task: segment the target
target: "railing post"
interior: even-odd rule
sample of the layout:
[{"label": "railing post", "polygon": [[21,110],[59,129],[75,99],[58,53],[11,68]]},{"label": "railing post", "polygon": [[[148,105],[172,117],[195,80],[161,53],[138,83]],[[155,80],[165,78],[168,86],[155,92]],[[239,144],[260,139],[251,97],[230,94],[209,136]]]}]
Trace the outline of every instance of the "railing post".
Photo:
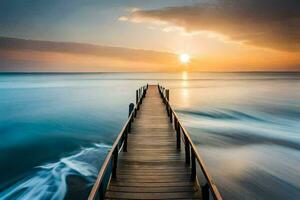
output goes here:
[{"label": "railing post", "polygon": [[166,89],[166,98],[169,102],[169,89]]},{"label": "railing post", "polygon": [[117,145],[113,153],[113,159],[112,174],[112,178],[116,178],[117,174],[116,175],[117,171],[118,156],[118,145]]},{"label": "railing post", "polygon": [[138,98],[139,100],[138,94],[138,90],[136,90],[136,105],[138,102]]},{"label": "railing post", "polygon": [[171,106],[169,106],[170,120],[171,125],[173,121],[173,115],[172,111]]},{"label": "railing post", "polygon": [[207,182],[206,184],[201,187],[202,195],[203,200],[209,200],[209,186]]},{"label": "railing post", "polygon": [[177,138],[176,136],[177,140],[177,149],[180,150],[181,148],[181,141],[180,130],[181,132],[180,128],[179,123],[177,118],[176,122],[177,120],[176,124],[177,128],[176,130],[176,134]]},{"label": "railing post", "polygon": [[140,107],[140,89],[137,90],[138,96],[137,109],[138,111]]},{"label": "railing post", "polygon": [[143,98],[143,91],[141,86],[140,91],[140,104],[142,104]]},{"label": "railing post", "polygon": [[137,108],[135,108],[134,111],[134,116],[136,119],[137,113]]},{"label": "railing post", "polygon": [[191,178],[194,182],[196,179],[196,161],[195,154],[194,150],[191,150],[191,163],[192,161],[191,165],[192,163],[191,172]]},{"label": "railing post", "polygon": [[131,120],[129,120],[128,125],[128,131],[130,134],[131,130]]},{"label": "railing post", "polygon": [[132,120],[133,118],[130,116],[134,108],[134,104],[132,103],[130,103],[129,106],[129,114],[128,114],[130,118],[129,121],[128,128],[128,132],[132,131],[131,130],[131,126]]},{"label": "railing post", "polygon": [[185,152],[186,164],[189,165],[190,163],[190,147],[189,142],[186,135],[184,135],[185,145]]},{"label": "railing post", "polygon": [[167,101],[166,105],[166,109],[168,116],[170,116],[169,109],[169,105]]},{"label": "railing post", "polygon": [[134,103],[130,103],[129,106],[129,111],[128,116],[130,116],[133,111],[134,107]]},{"label": "railing post", "polygon": [[145,99],[147,89],[146,86],[143,86],[143,96]]},{"label": "railing post", "polygon": [[163,99],[162,88],[162,86],[158,85],[159,92],[162,99]]},{"label": "railing post", "polygon": [[138,92],[139,101],[140,103],[141,95],[141,91],[139,87]]},{"label": "railing post", "polygon": [[140,100],[140,87],[138,90],[138,96]]},{"label": "railing post", "polygon": [[124,141],[123,148],[123,152],[127,152],[128,137],[128,126],[125,130],[124,135]]},{"label": "railing post", "polygon": [[143,96],[143,94],[142,87],[138,90],[140,90],[140,104],[142,104]]},{"label": "railing post", "polygon": [[104,190],[103,183],[101,183],[99,188],[98,191],[97,199],[102,200],[104,199],[104,195],[105,191]]}]

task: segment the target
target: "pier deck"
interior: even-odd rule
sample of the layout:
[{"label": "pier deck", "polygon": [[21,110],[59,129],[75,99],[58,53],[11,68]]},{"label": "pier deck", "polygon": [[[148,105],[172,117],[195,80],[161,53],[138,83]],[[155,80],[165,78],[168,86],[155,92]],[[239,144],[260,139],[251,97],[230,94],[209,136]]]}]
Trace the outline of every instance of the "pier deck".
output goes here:
[{"label": "pier deck", "polygon": [[178,116],[169,103],[169,90],[159,85],[148,86],[148,84],[136,90],[136,104],[131,103],[129,106],[129,117],[116,139],[111,149],[106,156],[90,194],[87,200],[104,199],[184,199],[223,200],[214,181],[208,171],[207,167],[197,151],[197,147],[193,143],[187,131],[180,121]]},{"label": "pier deck", "polygon": [[191,173],[187,165],[186,167],[184,155],[176,149],[176,133],[168,117],[165,105],[162,100],[157,86],[149,86],[146,96],[142,104],[132,125],[130,134],[128,134],[128,142],[127,147],[128,151],[119,154],[117,172],[116,178],[112,178],[109,186],[106,192],[105,198],[108,199],[202,199],[199,190],[195,187],[194,182],[191,178]]}]

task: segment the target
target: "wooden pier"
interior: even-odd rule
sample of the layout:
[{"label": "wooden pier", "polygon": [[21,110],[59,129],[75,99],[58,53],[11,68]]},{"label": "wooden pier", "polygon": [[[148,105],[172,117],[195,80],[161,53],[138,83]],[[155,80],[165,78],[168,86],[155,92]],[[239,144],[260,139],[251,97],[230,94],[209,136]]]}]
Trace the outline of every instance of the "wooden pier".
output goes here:
[{"label": "wooden pier", "polygon": [[[129,107],[129,117],[106,158],[93,188],[88,199],[185,199],[207,199],[212,198],[218,200],[222,199],[203,161],[198,154],[188,134],[180,122],[176,113],[174,112],[169,103],[169,91],[160,86],[154,85],[149,86],[148,85],[137,90],[136,105],[131,104]],[[198,178],[198,172],[202,172],[200,176],[204,177],[204,181]]]}]

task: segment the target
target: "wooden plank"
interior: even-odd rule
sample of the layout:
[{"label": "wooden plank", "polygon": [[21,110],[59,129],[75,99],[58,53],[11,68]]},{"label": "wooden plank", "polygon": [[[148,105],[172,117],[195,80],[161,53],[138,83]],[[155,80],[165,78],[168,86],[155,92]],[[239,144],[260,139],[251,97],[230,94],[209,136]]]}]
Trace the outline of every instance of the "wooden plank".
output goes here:
[{"label": "wooden plank", "polygon": [[158,183],[160,184],[153,182],[155,183],[136,183],[132,182],[118,181],[111,181],[110,186],[127,187],[169,187],[174,186],[181,187],[185,186],[190,187],[194,187],[194,183],[190,182],[192,181],[178,182],[168,182]]},{"label": "wooden plank", "polygon": [[195,190],[193,187],[187,186],[179,186],[161,187],[124,187],[110,186],[109,191],[127,192],[144,193],[152,193],[175,192],[195,192]]},{"label": "wooden plank", "polygon": [[185,171],[175,172],[177,171],[171,172],[162,172],[156,171],[146,172],[142,173],[144,172],[136,172],[133,170],[131,171],[125,171],[125,172],[123,171],[118,173],[118,177],[121,176],[133,176],[131,175],[138,176],[142,176],[146,178],[148,176],[157,176],[161,177],[166,176],[184,176],[182,175],[186,176],[186,175]]},{"label": "wooden plank", "polygon": [[180,179],[180,180],[184,179],[185,180],[188,178],[185,173],[181,172],[183,173],[173,174],[158,174],[160,175],[154,174],[136,174],[132,173],[122,174],[118,174],[117,180],[126,179],[128,180],[133,179],[137,179],[142,180],[146,179],[149,180],[153,180],[154,178],[154,183],[156,179],[161,179],[165,180],[166,179],[170,181],[173,179],[177,179],[175,181]]},{"label": "wooden plank", "polygon": [[108,191],[106,195],[107,198],[126,199],[168,199],[198,199],[200,198],[199,193],[197,196],[197,193],[193,192],[182,192],[160,193],[156,192],[152,193],[138,193],[120,192],[116,192]]},{"label": "wooden plank", "polygon": [[185,164],[184,152],[176,150],[176,134],[173,127],[167,115],[166,110],[158,91],[157,86],[149,86],[146,97],[141,105],[136,117],[132,125],[131,131],[128,135],[128,141],[127,152],[120,153],[118,162],[117,174],[117,178],[112,178],[106,194],[106,199],[201,199],[200,192],[191,179],[191,174],[190,170]]}]

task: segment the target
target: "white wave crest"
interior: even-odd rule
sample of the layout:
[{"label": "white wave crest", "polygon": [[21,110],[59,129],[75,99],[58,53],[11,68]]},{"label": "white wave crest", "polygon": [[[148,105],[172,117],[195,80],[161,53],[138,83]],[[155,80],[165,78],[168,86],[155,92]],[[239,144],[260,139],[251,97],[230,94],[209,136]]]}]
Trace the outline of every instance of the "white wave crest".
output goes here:
[{"label": "white wave crest", "polygon": [[104,158],[107,152],[111,146],[104,144],[96,144],[92,147],[82,149],[78,154],[72,155],[68,157],[61,158],[58,162],[46,164],[42,166],[37,167],[35,172],[30,176],[18,182],[1,192],[0,193],[0,199],[6,200],[11,199],[35,199],[42,200],[40,199],[60,200],[64,198],[66,194],[67,190],[67,184],[66,180],[67,176],[72,175],[77,175],[85,178],[88,184],[92,184],[95,180],[98,173],[98,169]]}]

